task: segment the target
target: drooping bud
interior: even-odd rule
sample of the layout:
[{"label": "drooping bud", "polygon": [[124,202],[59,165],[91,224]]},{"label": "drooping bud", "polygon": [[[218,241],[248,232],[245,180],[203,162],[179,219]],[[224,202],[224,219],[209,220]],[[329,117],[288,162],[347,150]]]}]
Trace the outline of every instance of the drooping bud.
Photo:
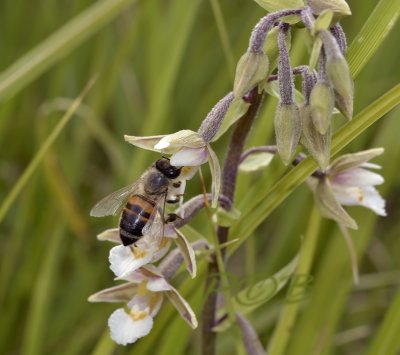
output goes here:
[{"label": "drooping bud", "polygon": [[211,110],[203,121],[200,127],[199,126],[198,134],[203,138],[204,142],[208,143],[213,140],[220,128],[223,123],[229,108],[234,98],[233,92],[230,92],[219,101]]},{"label": "drooping bud", "polygon": [[333,91],[330,85],[325,81],[318,81],[311,91],[310,100],[311,115],[312,121],[315,127],[320,134],[325,134],[329,128],[331,124],[331,120],[334,103],[334,96]]},{"label": "drooping bud", "polygon": [[328,167],[329,163],[330,155],[331,135],[331,131],[330,126],[325,134],[321,134],[316,128],[313,123],[311,117],[311,108],[307,105],[303,105],[300,109],[300,113],[302,128],[302,132],[301,143],[318,164],[323,171]]},{"label": "drooping bud", "polygon": [[269,63],[268,57],[262,51],[256,52],[248,51],[241,57],[237,65],[235,77],[233,90],[235,97],[240,98],[257,85],[266,79],[268,75]]},{"label": "drooping bud", "polygon": [[345,0],[307,0],[307,4],[311,9],[314,14],[318,15],[322,12],[326,10],[329,10],[339,15],[351,15],[351,11],[349,6]]},{"label": "drooping bud", "polygon": [[350,120],[351,120],[353,112],[353,101],[354,85],[348,65],[335,39],[329,31],[320,31],[319,35],[323,43],[326,57],[326,71],[335,91],[337,103],[338,107],[345,116]]},{"label": "drooping bud", "polygon": [[275,127],[276,141],[279,154],[282,160],[286,165],[290,163],[290,161],[294,154],[300,138],[301,132],[301,124],[299,110],[296,104],[292,103],[293,104],[279,104],[275,113]]},{"label": "drooping bud", "polygon": [[317,81],[317,74],[315,70],[311,70],[306,66],[300,66],[301,70],[302,82],[302,92],[305,104],[309,104],[311,92]]},{"label": "drooping bud", "polygon": [[280,54],[278,69],[278,82],[279,86],[280,102],[275,113],[275,127],[276,141],[279,154],[284,164],[288,165],[294,154],[300,138],[301,132],[301,122],[298,107],[294,100],[294,86],[292,70],[290,63],[290,59],[285,40],[286,35],[289,29],[288,24],[282,24],[278,27],[280,29],[278,38],[279,56]]}]

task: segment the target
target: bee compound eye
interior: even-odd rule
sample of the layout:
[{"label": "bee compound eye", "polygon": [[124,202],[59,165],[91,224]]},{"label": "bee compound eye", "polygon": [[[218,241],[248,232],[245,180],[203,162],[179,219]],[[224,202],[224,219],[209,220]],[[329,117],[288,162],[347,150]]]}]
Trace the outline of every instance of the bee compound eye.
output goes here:
[{"label": "bee compound eye", "polygon": [[164,174],[167,178],[171,179],[175,179],[176,178],[180,175],[181,171],[181,167],[176,167],[171,165],[168,159],[164,158],[160,159],[156,162],[156,166],[157,170]]}]

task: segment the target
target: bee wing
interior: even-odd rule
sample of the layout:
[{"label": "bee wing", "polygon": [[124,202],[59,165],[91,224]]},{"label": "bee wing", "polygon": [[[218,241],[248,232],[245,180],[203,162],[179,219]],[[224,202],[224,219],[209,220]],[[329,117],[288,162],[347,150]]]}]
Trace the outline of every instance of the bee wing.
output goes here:
[{"label": "bee wing", "polygon": [[133,183],[118,190],[105,197],[101,200],[94,206],[90,212],[90,215],[96,217],[101,217],[111,215],[115,215],[124,205],[125,200],[136,190],[141,180],[141,178]]},{"label": "bee wing", "polygon": [[166,195],[160,196],[153,211],[142,231],[143,234],[156,241],[160,241],[164,234],[164,227],[165,223],[164,214],[164,207]]}]

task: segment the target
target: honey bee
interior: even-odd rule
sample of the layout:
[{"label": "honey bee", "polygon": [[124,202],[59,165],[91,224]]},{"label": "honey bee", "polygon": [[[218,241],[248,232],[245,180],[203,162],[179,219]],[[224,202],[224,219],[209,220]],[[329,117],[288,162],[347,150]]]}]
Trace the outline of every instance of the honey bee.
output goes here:
[{"label": "honey bee", "polygon": [[137,181],[116,191],[99,201],[90,212],[90,216],[99,217],[116,214],[122,210],[119,226],[119,234],[123,245],[126,246],[136,243],[144,234],[154,235],[161,238],[163,235],[163,228],[165,223],[177,218],[173,213],[165,221],[164,216],[164,203],[174,203],[178,202],[180,198],[176,191],[180,187],[182,182],[178,180],[182,168],[172,166],[167,158],[163,158],[158,160],[147,169],[140,177]]}]

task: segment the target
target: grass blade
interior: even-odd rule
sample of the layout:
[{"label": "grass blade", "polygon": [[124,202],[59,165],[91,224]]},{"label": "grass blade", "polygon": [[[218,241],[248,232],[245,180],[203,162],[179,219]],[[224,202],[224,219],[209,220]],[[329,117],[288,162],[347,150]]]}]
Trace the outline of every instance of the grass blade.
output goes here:
[{"label": "grass blade", "polygon": [[97,2],[84,12],[74,18],[45,40],[31,50],[0,74],[0,100],[7,99],[15,94],[39,76],[59,60],[96,32],[103,26],[110,21],[135,0],[103,0]]},{"label": "grass blade", "polygon": [[373,339],[368,352],[369,355],[376,355],[380,354],[389,355],[393,355],[398,354],[400,347],[400,336],[399,338],[400,330],[400,291],[398,291],[390,307],[387,311],[384,319],[377,333]]},{"label": "grass blade", "polygon": [[48,150],[55,141],[63,129],[80,105],[83,99],[94,84],[95,80],[91,79],[77,98],[73,102],[67,111],[43,144],[30,163],[4,200],[0,207],[0,224],[10,207],[39,165]]},{"label": "grass blade", "polygon": [[397,21],[400,11],[400,0],[381,0],[376,7],[360,31],[354,39],[348,50],[347,59],[348,57],[349,66],[353,76],[356,77],[362,69],[370,60],[389,33]]}]

